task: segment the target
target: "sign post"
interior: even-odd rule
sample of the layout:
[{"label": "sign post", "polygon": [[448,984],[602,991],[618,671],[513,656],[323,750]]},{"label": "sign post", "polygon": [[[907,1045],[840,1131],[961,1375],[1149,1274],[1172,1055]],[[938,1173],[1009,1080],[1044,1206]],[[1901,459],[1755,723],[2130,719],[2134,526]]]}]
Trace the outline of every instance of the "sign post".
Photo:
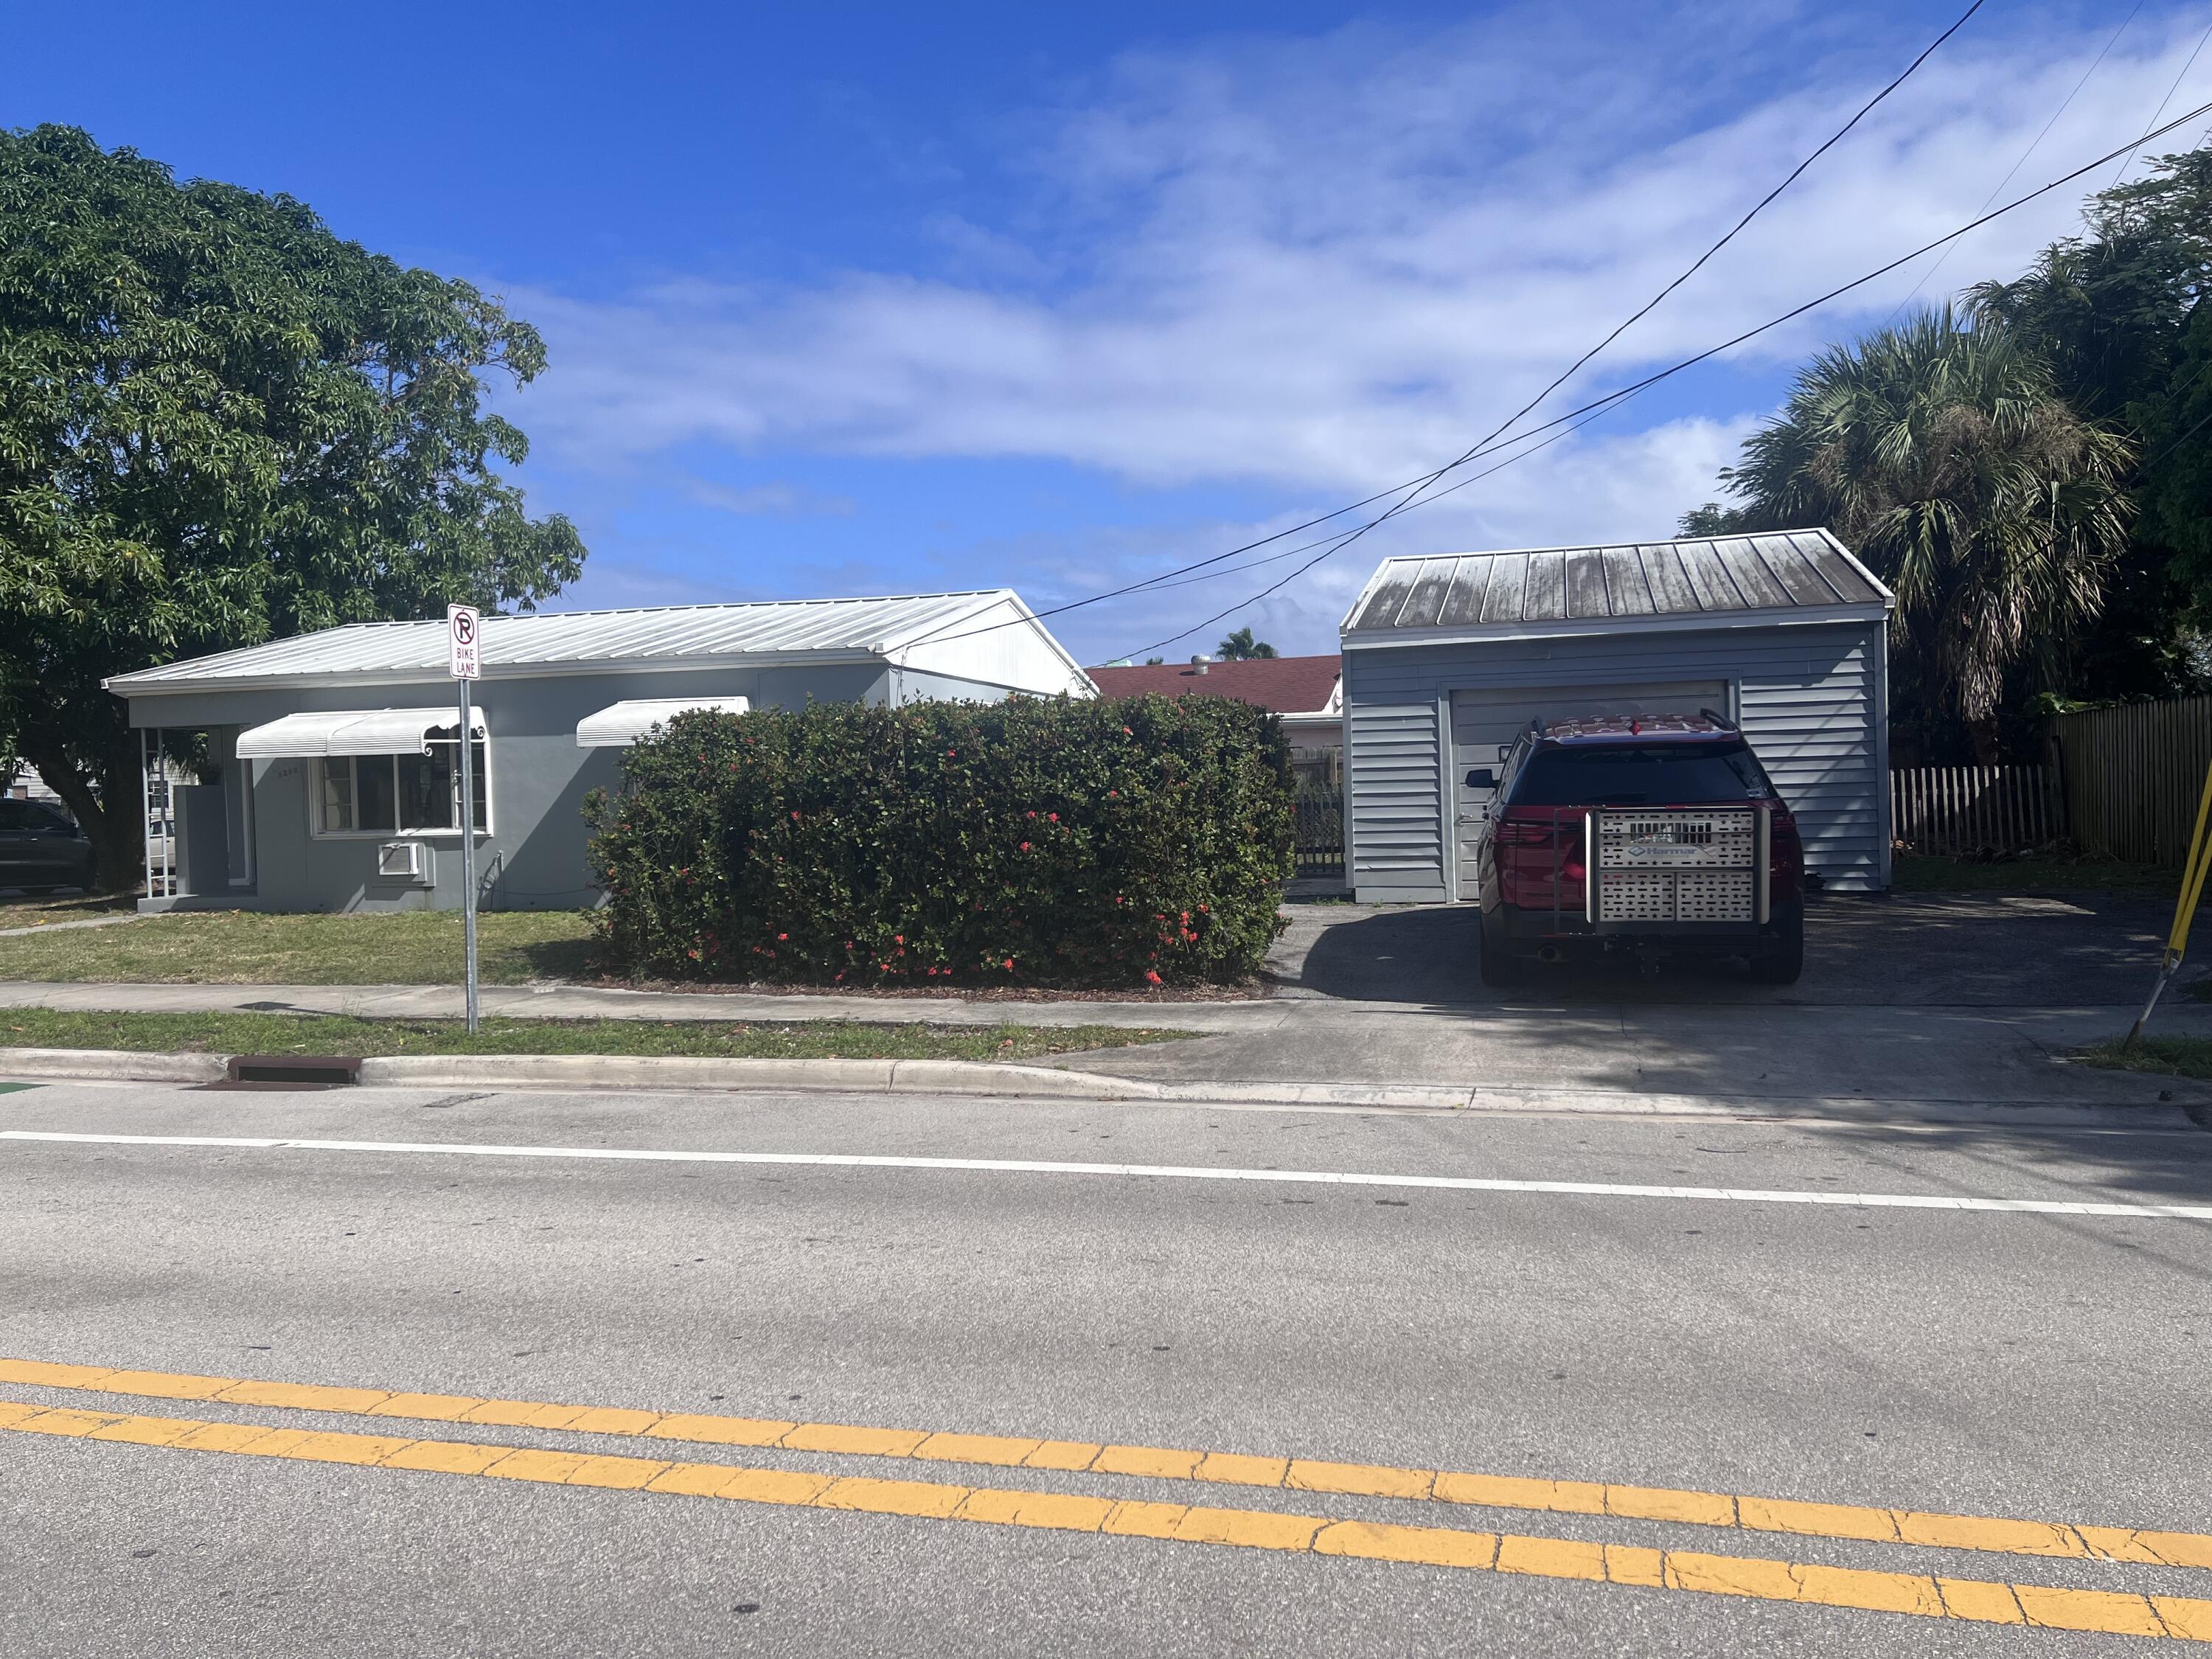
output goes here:
[{"label": "sign post", "polygon": [[458,762],[460,781],[460,816],[465,967],[465,1028],[472,1036],[479,1030],[478,962],[477,921],[476,832],[474,799],[471,681],[480,676],[480,614],[475,607],[456,605],[448,606],[449,672],[456,680],[459,696]]}]

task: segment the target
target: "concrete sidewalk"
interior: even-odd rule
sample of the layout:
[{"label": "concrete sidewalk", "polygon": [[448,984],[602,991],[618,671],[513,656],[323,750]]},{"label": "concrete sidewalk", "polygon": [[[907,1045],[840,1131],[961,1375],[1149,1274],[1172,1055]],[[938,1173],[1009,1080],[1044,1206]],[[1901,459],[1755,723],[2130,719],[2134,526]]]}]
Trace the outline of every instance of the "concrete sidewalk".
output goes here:
[{"label": "concrete sidewalk", "polygon": [[[2212,1101],[2212,1085],[2067,1064],[2070,1049],[2124,1031],[2134,1009],[2117,1006],[1917,1006],[1546,1002],[1538,996],[1498,1005],[1417,1004],[1292,997],[1245,1002],[971,1002],[945,999],[657,993],[592,988],[487,988],[483,1012],[509,1018],[742,1021],[841,1020],[987,1025],[1002,1021],[1054,1027],[1095,1024],[1193,1031],[1190,1041],[1066,1055],[1051,1063],[1065,1069],[1165,1084],[1315,1084],[1521,1090],[1577,1090],[1690,1096],[2113,1105]],[[462,995],[456,988],[0,984],[0,1005],[101,1012],[329,1013],[372,1017],[459,1018]],[[2212,1006],[2182,1003],[2161,1011],[2160,1030],[2212,1036]]]}]

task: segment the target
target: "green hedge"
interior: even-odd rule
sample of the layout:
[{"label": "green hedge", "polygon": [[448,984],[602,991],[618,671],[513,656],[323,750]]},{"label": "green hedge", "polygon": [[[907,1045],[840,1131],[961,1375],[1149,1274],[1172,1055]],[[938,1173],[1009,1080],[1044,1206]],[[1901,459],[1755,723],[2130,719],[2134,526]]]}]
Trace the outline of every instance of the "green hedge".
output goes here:
[{"label": "green hedge", "polygon": [[623,793],[592,798],[594,875],[608,898],[597,917],[611,965],[634,976],[820,983],[1106,986],[1234,981],[1255,975],[1278,932],[1279,884],[1292,872],[1293,814],[1287,751],[1275,716],[1224,697],[1146,697],[1101,701],[1017,699],[994,704],[929,702],[896,709],[836,703],[744,714],[684,714],[627,753]]}]

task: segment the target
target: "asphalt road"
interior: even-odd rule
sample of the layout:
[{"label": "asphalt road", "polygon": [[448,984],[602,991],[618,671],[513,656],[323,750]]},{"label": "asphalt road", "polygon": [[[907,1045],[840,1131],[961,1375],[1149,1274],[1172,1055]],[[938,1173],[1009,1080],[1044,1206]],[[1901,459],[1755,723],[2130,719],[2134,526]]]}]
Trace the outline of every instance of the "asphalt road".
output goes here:
[{"label": "asphalt road", "polygon": [[[1818,1125],[764,1097],[231,1092],[57,1085],[0,1095],[0,1130],[46,1134],[315,1138],[356,1144],[314,1150],[0,1139],[0,1357],[212,1376],[1474,1472],[1954,1514],[2212,1533],[2204,1380],[2212,1350],[2212,1223],[2161,1218],[1279,1181],[1285,1171],[2156,1206],[2212,1204],[2212,1134],[1887,1131]],[[575,1486],[0,1430],[0,1651],[25,1656],[971,1653],[2120,1653],[2142,1639],[1266,1548]],[[2212,1597],[2212,1571],[1690,1525],[1687,1522],[1197,1483],[1146,1474],[994,1468],[781,1447],[650,1443],[558,1428],[477,1426],[15,1382],[0,1400],[95,1411],[663,1458],[1416,1525],[2153,1596]],[[1254,1179],[395,1151],[456,1145],[1130,1164],[1249,1172]]]}]

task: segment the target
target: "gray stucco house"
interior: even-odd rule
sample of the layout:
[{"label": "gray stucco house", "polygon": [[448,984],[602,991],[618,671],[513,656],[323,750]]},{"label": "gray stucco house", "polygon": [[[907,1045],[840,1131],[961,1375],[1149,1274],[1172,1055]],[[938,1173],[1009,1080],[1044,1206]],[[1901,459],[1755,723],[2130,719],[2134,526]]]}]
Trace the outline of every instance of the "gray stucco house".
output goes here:
[{"label": "gray stucco house", "polygon": [[1754,536],[1394,558],[1380,566],[1341,623],[1348,865],[1361,900],[1436,901],[1472,896],[1473,852],[1489,793],[1463,785],[1470,769],[1495,766],[1500,749],[1533,719],[1713,709],[1738,722],[1801,824],[1809,871],[1835,890],[1880,890],[1889,884],[1887,626],[1894,596],[1825,529]]},{"label": "gray stucco house", "polygon": [[[334,911],[460,907],[457,695],[447,672],[446,623],[440,620],[343,627],[112,678],[147,757],[149,896],[140,908]],[[589,789],[617,783],[621,749],[671,714],[684,708],[759,708],[842,700],[896,706],[927,699],[997,700],[1010,695],[1095,696],[1089,678],[1011,589],[931,595],[706,605],[486,617],[481,633],[483,672],[472,693],[480,901],[487,908],[570,908],[592,903],[581,803]],[[155,764],[161,731],[204,732],[215,781],[172,787]]]}]

